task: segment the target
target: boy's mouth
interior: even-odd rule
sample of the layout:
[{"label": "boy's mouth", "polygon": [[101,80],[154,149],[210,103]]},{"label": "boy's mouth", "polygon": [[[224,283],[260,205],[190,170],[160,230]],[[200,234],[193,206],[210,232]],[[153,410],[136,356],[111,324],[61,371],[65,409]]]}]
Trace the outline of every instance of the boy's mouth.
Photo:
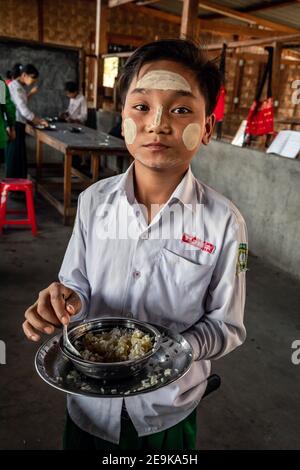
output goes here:
[{"label": "boy's mouth", "polygon": [[169,148],[170,147],[159,142],[153,142],[146,145],[143,145],[143,147],[145,147],[149,149],[150,150],[156,151],[160,150],[164,150]]}]

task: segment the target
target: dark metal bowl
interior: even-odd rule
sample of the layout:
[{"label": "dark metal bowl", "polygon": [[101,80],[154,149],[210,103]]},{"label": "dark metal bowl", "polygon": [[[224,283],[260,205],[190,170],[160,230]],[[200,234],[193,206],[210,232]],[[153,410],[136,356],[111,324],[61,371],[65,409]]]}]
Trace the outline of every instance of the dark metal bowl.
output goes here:
[{"label": "dark metal bowl", "polygon": [[63,355],[71,361],[76,369],[89,377],[108,380],[116,380],[129,377],[136,374],[141,371],[148,361],[158,350],[161,344],[161,334],[156,328],[149,324],[138,320],[121,317],[111,317],[109,318],[103,318],[83,323],[72,328],[68,332],[69,338],[72,344],[77,340],[88,332],[99,333],[110,330],[116,327],[129,329],[133,329],[137,328],[143,332],[150,335],[153,339],[153,348],[141,358],[119,362],[105,363],[89,361],[78,357],[71,353],[68,349],[64,347],[62,335],[59,343]]}]

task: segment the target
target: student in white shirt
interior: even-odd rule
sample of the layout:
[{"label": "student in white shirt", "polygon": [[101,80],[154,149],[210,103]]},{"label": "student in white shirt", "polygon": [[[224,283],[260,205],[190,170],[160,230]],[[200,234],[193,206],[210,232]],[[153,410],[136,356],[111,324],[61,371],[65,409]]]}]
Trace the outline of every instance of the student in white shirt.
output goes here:
[{"label": "student in white shirt", "polygon": [[66,112],[61,114],[61,117],[67,121],[67,122],[84,124],[87,119],[87,102],[84,96],[79,92],[79,88],[77,84],[73,81],[69,81],[65,83],[65,94],[70,100],[68,108]]},{"label": "student in white shirt", "polygon": [[31,64],[23,66],[20,64],[16,64],[12,72],[13,80],[8,84],[11,97],[16,107],[16,124],[15,122],[16,139],[9,142],[6,152],[6,177],[13,178],[27,178],[27,161],[25,137],[26,136],[25,129],[26,122],[30,122],[34,124],[40,124],[48,126],[48,122],[34,114],[28,105],[28,95],[25,87],[28,87],[34,84],[38,80],[39,73],[35,66]]},{"label": "student in white shirt", "polygon": [[[237,208],[227,199],[195,178],[190,167],[190,162],[200,146],[209,144],[215,122],[214,109],[221,83],[218,68],[190,41],[176,39],[158,41],[144,45],[133,53],[125,65],[118,84],[122,103],[122,129],[128,149],[135,160],[126,173],[94,184],[80,195],[75,225],[59,275],[60,282],[55,282],[40,292],[38,300],[25,312],[24,332],[31,341],[38,341],[41,333],[54,333],[54,325],[67,324],[72,319],[81,320],[110,315],[126,316],[126,312],[131,312],[134,318],[165,326],[182,334],[193,345],[194,361],[188,373],[173,383],[149,393],[123,398],[95,398],[68,396],[68,415],[64,445],[68,449],[83,448],[112,449],[194,449],[196,439],[196,408],[203,395],[210,372],[210,360],[220,358],[243,343],[246,335],[243,320],[245,297],[245,277],[247,257],[247,234],[245,222]],[[128,419],[122,418],[124,404]]]}]

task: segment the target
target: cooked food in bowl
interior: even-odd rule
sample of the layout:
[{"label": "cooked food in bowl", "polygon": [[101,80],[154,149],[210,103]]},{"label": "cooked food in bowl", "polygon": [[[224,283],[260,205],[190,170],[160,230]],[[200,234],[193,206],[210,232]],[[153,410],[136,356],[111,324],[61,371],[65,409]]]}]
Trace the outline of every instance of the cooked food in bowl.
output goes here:
[{"label": "cooked food in bowl", "polygon": [[139,359],[146,355],[150,351],[152,350],[154,343],[154,338],[138,329],[139,328],[132,329],[116,327],[110,330],[96,333],[90,332],[87,333],[75,341],[74,345],[81,355],[84,360],[95,362],[111,363]]},{"label": "cooked food in bowl", "polygon": [[162,338],[160,331],[154,326],[146,322],[131,318],[119,317],[101,317],[101,318],[85,322],[72,327],[69,331],[69,338],[71,342],[79,351],[80,357],[72,354],[64,344],[62,334],[59,342],[61,350],[65,358],[71,361],[75,368],[80,372],[92,378],[110,380],[115,380],[126,379],[142,370],[158,351],[161,346]]}]

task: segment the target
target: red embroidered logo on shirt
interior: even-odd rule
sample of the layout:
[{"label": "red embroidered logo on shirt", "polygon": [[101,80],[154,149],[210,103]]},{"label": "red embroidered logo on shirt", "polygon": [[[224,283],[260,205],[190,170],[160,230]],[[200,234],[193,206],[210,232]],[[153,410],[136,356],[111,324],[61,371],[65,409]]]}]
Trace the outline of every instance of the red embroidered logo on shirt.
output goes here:
[{"label": "red embroidered logo on shirt", "polygon": [[214,252],[216,247],[212,244],[208,242],[200,240],[200,239],[195,236],[189,235],[185,233],[182,236],[182,241],[184,242],[192,245],[203,251],[208,252],[206,253],[213,254]]}]

